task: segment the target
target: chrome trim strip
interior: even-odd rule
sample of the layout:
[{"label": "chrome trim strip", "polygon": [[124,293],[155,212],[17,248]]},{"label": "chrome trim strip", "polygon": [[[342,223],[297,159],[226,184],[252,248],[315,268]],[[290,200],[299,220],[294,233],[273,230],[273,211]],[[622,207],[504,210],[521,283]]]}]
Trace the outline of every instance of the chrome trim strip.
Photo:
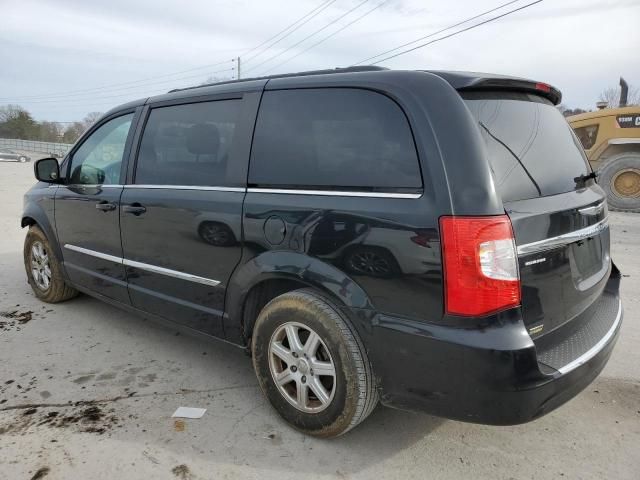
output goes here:
[{"label": "chrome trim strip", "polygon": [[247,188],[241,187],[231,187],[209,186],[199,186],[177,185],[163,185],[141,184],[128,184],[123,187],[129,189],[162,189],[185,190],[211,191],[230,192],[236,192],[245,193]]},{"label": "chrome trim strip", "polygon": [[571,232],[561,235],[522,245],[517,246],[517,251],[518,255],[523,255],[546,250],[551,249],[558,246],[565,245],[593,236],[608,228],[608,216],[597,223],[593,225]]},{"label": "chrome trim strip", "polygon": [[617,316],[612,326],[606,334],[602,337],[599,342],[582,355],[571,362],[558,369],[561,374],[566,374],[584,364],[600,352],[605,346],[614,334],[622,318],[623,310],[621,301],[619,298],[619,304]]},{"label": "chrome trim strip", "polygon": [[131,260],[123,259],[123,263],[124,265],[172,277],[211,286],[216,286],[220,284],[220,281],[214,280],[199,276],[178,271]]},{"label": "chrome trim strip", "polygon": [[603,200],[602,202],[596,205],[579,209],[578,210],[579,213],[583,215],[587,215],[591,216],[596,215],[602,212],[602,211],[605,207],[605,203]]},{"label": "chrome trim strip", "polygon": [[99,252],[69,244],[65,244],[64,247],[67,249],[81,253],[99,258],[116,263],[122,264],[124,260],[120,257],[115,256]]},{"label": "chrome trim strip", "polygon": [[248,188],[246,192],[253,193],[284,194],[305,195],[332,196],[360,197],[371,198],[387,198],[410,199],[417,199],[421,197],[423,193],[398,193],[376,192],[344,191],[307,190],[299,189],[257,188]]},{"label": "chrome trim strip", "polygon": [[198,283],[211,286],[217,286],[222,282],[215,280],[166,268],[130,260],[115,256],[68,244],[65,244],[64,247],[70,250],[123,265],[141,269],[180,279]]},{"label": "chrome trim strip", "polygon": [[61,184],[60,186],[66,187],[81,188],[122,188],[125,186],[121,184]]}]

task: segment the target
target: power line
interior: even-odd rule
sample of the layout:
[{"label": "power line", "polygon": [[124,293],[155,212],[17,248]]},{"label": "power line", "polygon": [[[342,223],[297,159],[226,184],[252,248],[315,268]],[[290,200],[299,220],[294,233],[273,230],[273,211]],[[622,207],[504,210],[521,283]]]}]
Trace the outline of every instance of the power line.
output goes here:
[{"label": "power line", "polygon": [[251,71],[268,62],[282,55],[287,52],[324,30],[330,27],[334,24],[354,11],[364,4],[370,0],[364,0],[340,16],[319,29],[308,35],[301,40],[282,51],[253,66],[245,71]]},{"label": "power line", "polygon": [[[260,55],[296,31],[323,11],[337,0],[328,0],[323,3],[298,19],[287,27],[244,54],[246,56],[251,52],[261,47],[294,27],[296,27],[274,42],[269,45],[261,51],[247,58],[243,58],[243,62],[248,62]],[[304,21],[298,25],[297,24],[302,21]]]},{"label": "power line", "polygon": [[373,12],[382,6],[390,0],[385,0],[380,3],[360,16],[345,25],[312,45],[293,56],[287,59],[273,67],[263,72],[263,75],[274,70],[284,64],[296,58],[329,39],[341,32],[355,23],[359,21]]},{"label": "power line", "polygon": [[[75,101],[85,101],[93,99],[106,98],[113,98],[127,96],[134,96],[147,92],[149,87],[165,84],[175,85],[175,82],[197,78],[202,78],[202,74],[198,74],[188,76],[152,82],[144,85],[140,85],[129,87],[120,88],[113,91],[104,91],[93,93],[78,94],[65,99],[61,97],[53,99],[49,98],[30,100],[18,100],[18,103],[29,104],[54,103],[59,103],[63,104]],[[230,68],[209,72],[209,75],[224,72],[232,72],[233,68]],[[103,96],[102,93],[114,93],[114,95]],[[117,93],[115,92],[127,90],[125,93]],[[134,91],[128,91],[133,89]]]},{"label": "power line", "polygon": [[375,65],[385,61],[425,47],[429,45],[446,39],[497,20],[504,17],[542,2],[544,0],[538,0],[509,11],[476,24],[470,26],[452,33],[417,46],[387,57],[372,63],[372,65]]},{"label": "power line", "polygon": [[451,29],[469,22],[512,4],[522,0],[513,0],[503,4],[462,21],[437,31],[401,45],[373,56],[367,58],[352,65],[355,66],[365,63],[376,58],[390,53],[423,40],[427,39]]},{"label": "power line", "polygon": [[164,78],[188,72],[209,68],[233,62],[233,59],[212,64],[171,73],[132,81],[106,85],[79,90],[65,92],[54,94],[43,94],[30,96],[16,97],[0,97],[0,101],[10,100],[14,98],[23,99],[55,98],[60,97],[75,96],[87,92],[93,92],[103,90],[120,90],[114,87],[125,85],[128,85],[155,80],[159,78]]},{"label": "power line", "polygon": [[[98,92],[111,92],[141,88],[151,85],[158,84],[155,80],[162,78],[166,78],[185,73],[206,69],[235,61],[232,59],[219,62],[161,75],[130,81],[104,85],[85,89],[54,93],[33,95],[18,97],[0,97],[0,101],[4,102],[33,103],[27,100],[41,100],[85,96]],[[268,48],[283,39],[306,23],[337,0],[327,0],[319,6],[313,9],[302,17],[289,26],[250,50],[247,53],[254,51],[278,36],[285,32],[310,15],[313,15],[293,30],[269,46]],[[166,80],[164,83],[190,78],[194,78],[200,75],[194,75],[192,76]],[[211,75],[225,70],[208,73]],[[154,82],[147,84],[143,83],[151,80]],[[126,88],[117,88],[115,87],[129,86]],[[263,52],[258,52],[253,58]]]}]

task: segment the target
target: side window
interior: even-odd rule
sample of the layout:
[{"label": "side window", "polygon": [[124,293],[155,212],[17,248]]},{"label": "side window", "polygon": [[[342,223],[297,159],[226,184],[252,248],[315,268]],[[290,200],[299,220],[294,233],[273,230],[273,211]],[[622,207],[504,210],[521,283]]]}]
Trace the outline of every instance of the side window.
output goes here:
[{"label": "side window", "polygon": [[222,100],[215,101],[155,108],[151,110],[142,138],[137,161],[135,177],[135,184],[202,186],[224,186],[226,182],[226,175],[230,151],[241,108],[241,100]]},{"label": "side window", "polygon": [[420,169],[413,137],[405,115],[396,103],[382,94],[360,89],[327,89],[272,90],[264,93],[255,131],[249,177],[249,184],[296,187],[338,187],[344,189],[420,188],[422,184]]},{"label": "side window", "polygon": [[69,184],[119,184],[121,167],[126,142],[133,118],[133,113],[112,119],[101,126],[90,135],[75,152],[71,160],[71,166],[69,180]]},{"label": "side window", "polygon": [[595,144],[599,128],[599,125],[592,125],[573,129],[582,144],[583,148],[587,150],[591,149]]}]

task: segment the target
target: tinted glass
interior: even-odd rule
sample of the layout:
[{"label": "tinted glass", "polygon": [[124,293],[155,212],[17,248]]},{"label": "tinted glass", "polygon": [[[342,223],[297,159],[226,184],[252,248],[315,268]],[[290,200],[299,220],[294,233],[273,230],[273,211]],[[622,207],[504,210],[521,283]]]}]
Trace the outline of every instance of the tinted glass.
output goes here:
[{"label": "tinted glass", "polygon": [[406,117],[397,104],[385,96],[371,91],[352,89],[303,89],[264,92],[254,136],[249,178],[250,184],[298,187],[379,188],[419,188],[422,184],[416,149]]},{"label": "tinted glass", "polygon": [[120,180],[120,171],[127,138],[133,117],[133,112],[111,120],[102,125],[89,136],[76,151],[72,157],[69,184],[118,184]]},{"label": "tinted glass", "polygon": [[589,172],[586,160],[579,143],[565,119],[555,106],[548,101],[535,95],[511,93],[506,94],[478,93],[464,93],[466,104],[478,122],[487,145],[491,167],[497,188],[504,201],[510,201],[552,195],[571,191],[577,189],[577,182],[573,179]]},{"label": "tinted glass", "polygon": [[599,128],[599,125],[592,125],[590,126],[582,127],[574,129],[575,134],[579,139],[583,146],[585,150],[591,149],[594,145],[596,141]]},{"label": "tinted glass", "polygon": [[203,186],[225,186],[230,149],[239,115],[241,102],[237,100],[218,101],[165,107],[152,109],[144,131],[138,156],[135,178],[135,184]]}]

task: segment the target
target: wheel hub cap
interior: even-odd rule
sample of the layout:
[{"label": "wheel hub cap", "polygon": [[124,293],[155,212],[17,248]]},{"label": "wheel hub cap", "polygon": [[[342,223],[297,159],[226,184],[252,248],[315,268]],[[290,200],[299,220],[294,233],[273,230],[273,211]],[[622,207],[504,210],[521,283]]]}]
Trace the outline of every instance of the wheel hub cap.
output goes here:
[{"label": "wheel hub cap", "polygon": [[280,392],[287,401],[297,409],[306,413],[317,413],[327,408],[331,403],[334,397],[336,388],[336,369],[328,348],[317,333],[305,325],[295,322],[287,322],[277,328],[270,340],[269,347],[269,369],[275,384]]},{"label": "wheel hub cap", "polygon": [[621,197],[640,197],[640,170],[630,168],[619,172],[612,178],[613,189],[616,194]]}]

